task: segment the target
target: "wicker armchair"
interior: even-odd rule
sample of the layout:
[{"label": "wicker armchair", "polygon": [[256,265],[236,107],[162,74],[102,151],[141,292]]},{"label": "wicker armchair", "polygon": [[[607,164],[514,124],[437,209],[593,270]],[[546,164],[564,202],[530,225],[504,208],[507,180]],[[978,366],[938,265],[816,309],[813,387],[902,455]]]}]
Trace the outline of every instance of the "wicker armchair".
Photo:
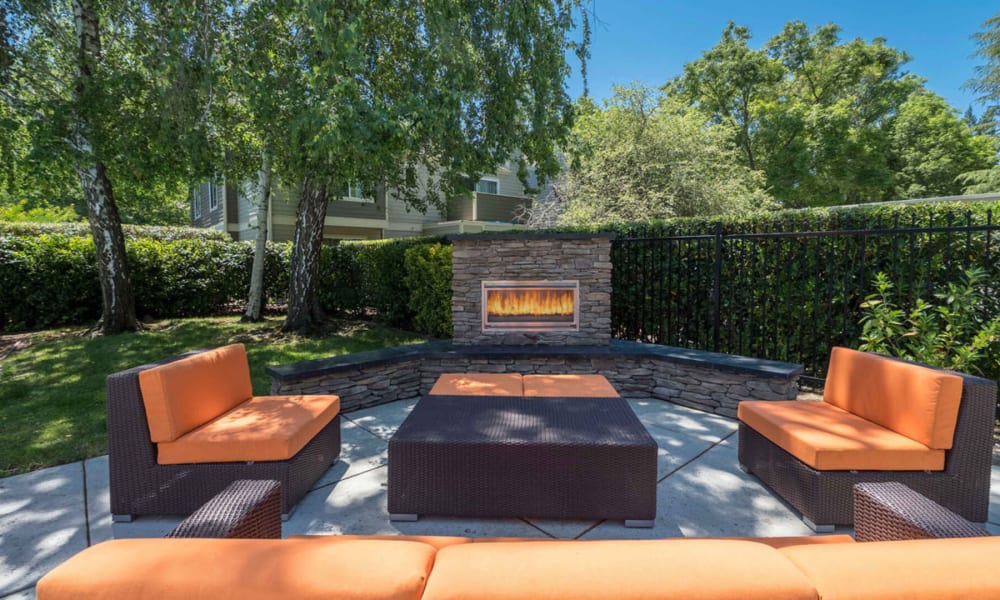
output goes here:
[{"label": "wicker armchair", "polygon": [[804,463],[743,422],[738,426],[739,461],[742,468],[760,479],[802,514],[807,523],[818,531],[831,531],[834,525],[849,525],[854,523],[854,485],[868,482],[900,482],[972,522],[985,522],[988,514],[993,427],[998,384],[991,380],[962,373],[950,372],[964,379],[952,449],[946,451],[944,469],[940,471],[867,471],[817,470]]},{"label": "wicker armchair", "polygon": [[178,464],[157,464],[157,445],[152,442],[139,380],[139,372],[203,352],[195,351],[110,375],[107,380],[107,416],[111,513],[115,522],[128,522],[136,515],[189,515],[233,482],[242,479],[263,479],[279,481],[281,489],[281,513],[286,519],[294,506],[339,456],[341,443],[339,416],[335,418],[296,454],[288,460]]}]

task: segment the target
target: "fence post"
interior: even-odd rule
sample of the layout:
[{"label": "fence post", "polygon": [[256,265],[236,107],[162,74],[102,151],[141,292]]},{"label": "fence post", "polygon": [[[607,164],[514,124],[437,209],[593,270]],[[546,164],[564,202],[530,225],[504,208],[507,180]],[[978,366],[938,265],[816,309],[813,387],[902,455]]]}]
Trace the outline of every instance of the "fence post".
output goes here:
[{"label": "fence post", "polygon": [[721,287],[722,253],[722,246],[723,242],[721,222],[716,222],[714,228],[714,265],[712,295],[712,321],[713,343],[713,351],[718,352],[720,347],[720,335]]}]

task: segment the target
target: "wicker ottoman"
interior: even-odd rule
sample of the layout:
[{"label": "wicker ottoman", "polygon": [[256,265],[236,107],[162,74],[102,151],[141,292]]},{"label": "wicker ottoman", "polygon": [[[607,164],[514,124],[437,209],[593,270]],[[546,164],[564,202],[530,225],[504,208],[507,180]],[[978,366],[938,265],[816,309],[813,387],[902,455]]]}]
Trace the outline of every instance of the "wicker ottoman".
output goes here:
[{"label": "wicker ottoman", "polygon": [[656,513],[657,445],[622,398],[536,398],[488,396],[470,397],[434,395],[422,398],[389,443],[388,509],[392,520],[415,520],[419,514],[470,517],[514,517],[624,520],[627,527],[651,527]]}]

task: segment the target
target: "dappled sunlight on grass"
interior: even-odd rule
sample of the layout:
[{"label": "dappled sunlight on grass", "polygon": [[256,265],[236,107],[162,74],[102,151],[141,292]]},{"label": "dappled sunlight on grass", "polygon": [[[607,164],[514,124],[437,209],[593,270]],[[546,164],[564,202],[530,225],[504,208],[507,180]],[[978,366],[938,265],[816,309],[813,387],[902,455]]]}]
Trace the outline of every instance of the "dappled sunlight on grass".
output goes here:
[{"label": "dappled sunlight on grass", "polygon": [[247,348],[254,393],[261,396],[269,393],[270,379],[264,372],[265,365],[301,361],[424,341],[419,335],[370,323],[331,321],[318,335],[306,336],[281,332],[282,319],[273,317],[257,323],[240,323],[237,316],[161,321],[147,324],[143,332],[93,337],[78,329],[60,329],[32,334],[29,345],[3,358],[0,373],[0,477],[106,453],[105,380],[109,374],[194,349],[214,347],[243,342]]}]

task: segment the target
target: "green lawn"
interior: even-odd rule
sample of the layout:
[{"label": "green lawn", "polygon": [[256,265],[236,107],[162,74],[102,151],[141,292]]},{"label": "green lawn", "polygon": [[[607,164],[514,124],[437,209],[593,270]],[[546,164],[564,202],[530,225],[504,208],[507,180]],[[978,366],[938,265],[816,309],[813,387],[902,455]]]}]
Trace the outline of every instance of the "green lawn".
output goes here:
[{"label": "green lawn", "polygon": [[273,318],[254,324],[240,324],[237,317],[214,318],[175,320],[150,323],[144,332],[103,337],[86,337],[82,331],[60,330],[40,332],[29,337],[30,346],[14,351],[0,363],[0,477],[100,455],[106,453],[105,379],[108,374],[189,350],[241,342],[246,344],[255,395],[266,395],[271,382],[264,372],[264,365],[286,363],[424,341],[419,335],[368,323],[333,322],[323,336],[307,337],[285,334],[280,331],[281,319]]}]

